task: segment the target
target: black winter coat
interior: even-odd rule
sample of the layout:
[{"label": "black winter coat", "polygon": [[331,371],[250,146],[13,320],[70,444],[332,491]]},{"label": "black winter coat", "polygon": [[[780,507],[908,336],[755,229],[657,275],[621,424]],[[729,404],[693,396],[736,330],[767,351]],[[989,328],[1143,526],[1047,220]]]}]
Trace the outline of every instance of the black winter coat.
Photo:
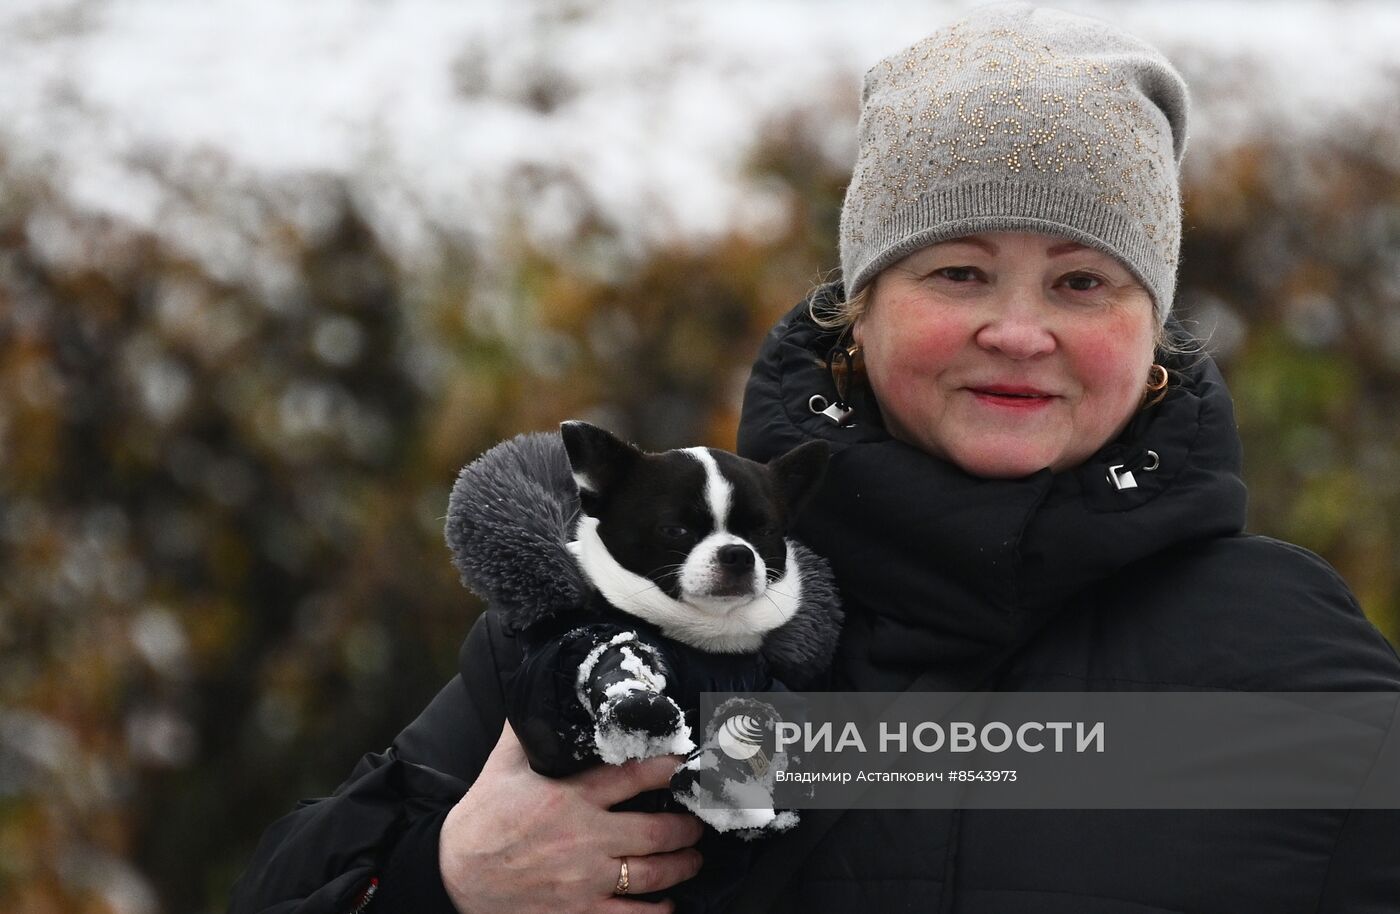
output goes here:
[{"label": "black winter coat", "polygon": [[[815,436],[831,441],[833,452],[825,483],[801,518],[796,535],[832,562],[847,615],[829,687],[896,691],[931,670],[930,689],[1356,691],[1400,691],[1400,658],[1364,616],[1343,582],[1323,560],[1300,548],[1243,532],[1245,496],[1231,402],[1213,362],[1204,358],[1176,363],[1177,379],[1166,401],[1140,414],[1120,438],[1076,470],[1010,481],[977,479],[887,436],[873,402],[856,397],[856,425],[841,429],[808,408],[812,394],[834,395],[828,374],[815,364],[835,342],[806,318],[805,303],[781,321],[764,344],[746,393],[738,450],[761,461]],[[821,817],[808,810],[795,833],[771,840],[748,888],[765,890],[786,843],[821,834],[775,895],[778,910],[801,912],[913,911],[964,914],[1251,914],[1378,914],[1400,910],[1400,811],[855,810]],[[416,841],[431,852],[443,811],[475,777],[498,735],[504,714],[501,680],[518,658],[490,612],[470,631],[462,652],[462,672],[385,753],[366,757],[336,797],[302,808],[270,828],[236,894],[234,911],[341,911],[371,874],[383,872],[386,886]],[[1106,480],[1109,465],[1146,466],[1148,449],[1160,457],[1157,470],[1135,472],[1139,487],[1118,492]]]}]

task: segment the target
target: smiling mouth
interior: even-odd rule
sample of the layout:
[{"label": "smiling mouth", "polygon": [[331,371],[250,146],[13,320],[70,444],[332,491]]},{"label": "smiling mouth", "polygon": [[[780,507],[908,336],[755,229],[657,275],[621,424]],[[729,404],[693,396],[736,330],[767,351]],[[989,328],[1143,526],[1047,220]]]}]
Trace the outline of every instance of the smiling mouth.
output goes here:
[{"label": "smiling mouth", "polygon": [[1052,395],[1032,389],[994,387],[996,388],[967,388],[978,401],[997,406],[1013,408],[1033,408],[1046,405],[1056,398]]}]

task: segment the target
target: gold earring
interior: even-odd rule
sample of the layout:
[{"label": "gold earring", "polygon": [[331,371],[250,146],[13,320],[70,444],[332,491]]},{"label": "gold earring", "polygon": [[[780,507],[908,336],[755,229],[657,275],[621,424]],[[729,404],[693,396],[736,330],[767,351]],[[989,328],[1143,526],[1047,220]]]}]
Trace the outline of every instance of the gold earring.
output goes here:
[{"label": "gold earring", "polygon": [[1144,390],[1142,408],[1147,408],[1155,405],[1165,398],[1169,379],[1169,375],[1167,369],[1159,363],[1153,363],[1149,370],[1149,379]]}]

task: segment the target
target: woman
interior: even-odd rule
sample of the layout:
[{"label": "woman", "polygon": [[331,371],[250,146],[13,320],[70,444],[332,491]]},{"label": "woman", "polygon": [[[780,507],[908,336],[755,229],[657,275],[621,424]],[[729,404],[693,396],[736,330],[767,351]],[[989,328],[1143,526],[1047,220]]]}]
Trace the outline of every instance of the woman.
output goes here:
[{"label": "woman", "polygon": [[[878,64],[865,78],[859,155],[841,217],[842,284],[825,285],[783,320],[765,342],[746,392],[739,451],[762,461],[816,436],[834,447],[827,478],[796,534],[832,562],[848,619],[829,684],[833,689],[1400,691],[1400,662],[1326,563],[1291,545],[1243,534],[1245,496],[1230,398],[1209,358],[1190,354],[1170,320],[1180,237],[1178,165],[1186,145],[1187,88],[1157,51],[1097,21],[1015,4],[984,9]],[[687,816],[610,814],[609,804],[665,782],[677,759],[669,756],[552,783],[533,775],[503,717],[499,679],[518,658],[488,612],[463,645],[463,672],[384,755],[369,756],[335,798],[307,806],[272,828],[239,888],[236,910],[343,911],[365,900],[368,879],[379,877],[371,910],[453,911],[643,910],[624,894],[668,887],[696,872],[698,827]],[[1390,811],[856,811],[806,816],[794,835],[773,841],[740,909],[1094,913],[1400,911],[1400,818]]]}]

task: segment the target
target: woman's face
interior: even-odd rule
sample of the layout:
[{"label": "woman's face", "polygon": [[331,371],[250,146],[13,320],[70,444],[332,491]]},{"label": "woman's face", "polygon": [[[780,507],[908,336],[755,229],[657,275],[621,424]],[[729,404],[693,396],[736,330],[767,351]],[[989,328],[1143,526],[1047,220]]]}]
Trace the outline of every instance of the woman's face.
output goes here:
[{"label": "woman's face", "polygon": [[1156,323],[1150,294],[1115,258],[1057,236],[1021,233],[986,233],[929,245],[886,268],[874,279],[869,304],[852,331],[862,350],[868,377],[891,434],[982,478],[1016,478],[1047,468],[1058,472],[1078,465],[1122,431],[1141,401],[1152,360]]}]

